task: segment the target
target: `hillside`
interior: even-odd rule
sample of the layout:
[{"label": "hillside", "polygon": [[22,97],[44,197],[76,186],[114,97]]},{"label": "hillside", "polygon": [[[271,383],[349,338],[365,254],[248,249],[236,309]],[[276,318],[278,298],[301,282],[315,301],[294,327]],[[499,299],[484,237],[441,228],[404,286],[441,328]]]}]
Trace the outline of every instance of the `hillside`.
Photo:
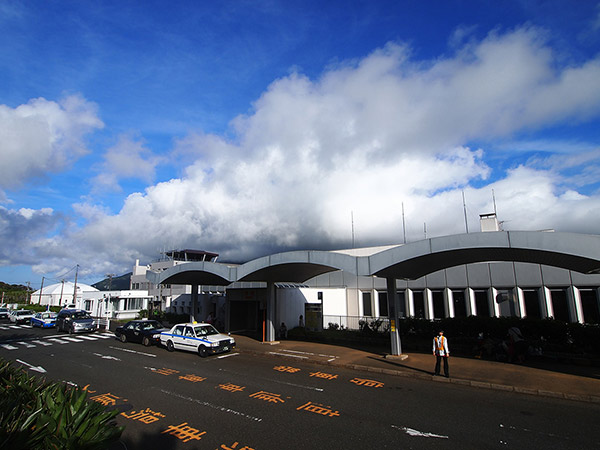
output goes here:
[{"label": "hillside", "polygon": [[15,303],[26,302],[28,298],[28,287],[20,284],[16,285],[0,282],[0,298],[3,298],[3,303]]},{"label": "hillside", "polygon": [[92,285],[92,286],[101,291],[116,290],[126,290],[130,289],[130,280],[132,272],[116,277],[112,277],[112,281],[108,278],[107,278]]}]

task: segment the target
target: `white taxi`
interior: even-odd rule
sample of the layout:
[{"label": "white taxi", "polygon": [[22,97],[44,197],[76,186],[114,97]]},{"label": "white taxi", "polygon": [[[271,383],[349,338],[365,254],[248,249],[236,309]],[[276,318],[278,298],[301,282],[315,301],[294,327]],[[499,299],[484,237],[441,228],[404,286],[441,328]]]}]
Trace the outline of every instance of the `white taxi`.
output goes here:
[{"label": "white taxi", "polygon": [[202,358],[212,354],[228,352],[235,348],[235,340],[231,337],[227,335],[219,333],[211,324],[203,323],[184,323],[173,326],[169,331],[161,332],[160,339],[161,344],[166,347],[168,351],[173,351],[176,349],[197,352]]}]

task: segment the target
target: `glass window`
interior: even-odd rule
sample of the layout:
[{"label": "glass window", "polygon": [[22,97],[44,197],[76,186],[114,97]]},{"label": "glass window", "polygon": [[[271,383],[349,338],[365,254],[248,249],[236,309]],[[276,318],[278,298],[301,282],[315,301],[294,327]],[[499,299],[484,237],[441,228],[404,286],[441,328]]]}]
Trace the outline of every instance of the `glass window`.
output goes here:
[{"label": "glass window", "polygon": [[203,326],[198,326],[194,327],[195,332],[197,336],[202,336],[213,335],[218,334],[218,331],[211,325],[201,325]]},{"label": "glass window", "polygon": [[455,317],[466,317],[467,313],[465,293],[464,290],[453,290],[452,293],[454,307],[454,311]]},{"label": "glass window", "polygon": [[475,293],[476,315],[484,317],[490,317],[490,311],[488,298],[488,294],[487,290],[476,290]]},{"label": "glass window", "polygon": [[379,291],[378,292],[378,296],[379,316],[382,317],[387,317],[389,314],[388,303],[387,292]]},{"label": "glass window", "polygon": [[413,291],[414,314],[414,318],[425,318],[425,299],[423,291]]},{"label": "glass window", "polygon": [[583,313],[585,323],[600,323],[600,311],[598,299],[595,290],[580,290],[580,294]]},{"label": "glass window", "polygon": [[445,318],[444,297],[443,291],[432,291],[432,298],[434,314],[434,318],[438,319]]},{"label": "glass window", "polygon": [[372,316],[372,315],[371,292],[362,292],[363,313],[363,316]]},{"label": "glass window", "polygon": [[551,290],[551,299],[554,312],[554,319],[565,322],[569,322],[569,315],[567,299],[567,294],[565,289],[558,290]]},{"label": "glass window", "polygon": [[525,306],[525,310],[524,315],[529,318],[533,318],[537,319],[541,318],[541,314],[538,290],[524,290],[523,293]]}]

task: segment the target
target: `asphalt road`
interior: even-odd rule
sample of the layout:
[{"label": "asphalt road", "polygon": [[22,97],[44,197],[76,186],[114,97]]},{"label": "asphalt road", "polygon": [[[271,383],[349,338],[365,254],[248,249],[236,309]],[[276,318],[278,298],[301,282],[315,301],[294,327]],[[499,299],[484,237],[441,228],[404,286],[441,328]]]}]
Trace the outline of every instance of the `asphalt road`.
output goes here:
[{"label": "asphalt road", "polygon": [[600,449],[600,432],[597,426],[600,405],[479,389],[457,385],[383,375],[303,362],[294,358],[260,357],[244,352],[243,348],[227,354],[203,359],[194,353],[178,352],[170,353],[162,348],[119,342],[111,334],[99,333],[72,336],[49,329],[44,330],[10,326],[8,322],[0,321],[0,357],[23,366],[32,374],[88,388],[91,399],[119,410],[118,423],[126,426],[121,442],[113,449],[230,449],[234,450],[307,449],[539,449]]}]

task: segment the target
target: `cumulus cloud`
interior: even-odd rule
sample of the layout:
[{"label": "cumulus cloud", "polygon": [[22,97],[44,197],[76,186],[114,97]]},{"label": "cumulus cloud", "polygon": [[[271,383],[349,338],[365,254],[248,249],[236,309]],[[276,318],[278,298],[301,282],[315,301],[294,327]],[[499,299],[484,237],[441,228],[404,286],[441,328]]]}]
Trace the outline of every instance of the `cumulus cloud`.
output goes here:
[{"label": "cumulus cloud", "polygon": [[[31,264],[38,263],[40,256],[36,251],[36,242],[51,233],[57,232],[62,222],[60,215],[57,215],[51,208],[44,208],[40,210],[35,210],[27,208],[22,208],[18,210],[12,210],[0,206],[0,242],[2,242],[2,246],[0,246],[0,264],[12,264],[16,261],[22,264]],[[52,254],[52,259],[56,256]]]},{"label": "cumulus cloud", "polygon": [[71,95],[58,102],[50,101],[43,98],[32,99],[26,104],[13,108],[0,104],[0,156],[2,163],[0,167],[0,190],[8,190],[18,188],[28,181],[50,173],[62,171],[76,159],[88,152],[84,140],[87,134],[104,126],[97,115],[96,106],[77,95]]},{"label": "cumulus cloud", "polygon": [[[494,32],[478,43],[472,40],[456,48],[454,54],[429,61],[416,61],[406,45],[390,44],[359,60],[331,67],[316,81],[296,72],[274,81],[253,105],[253,112],[233,119],[230,137],[194,132],[176,142],[172,155],[186,164],[182,177],[148,187],[143,193],[130,194],[117,214],[111,214],[91,204],[77,205],[78,214],[88,221],[84,227],[71,227],[63,234],[45,242],[46,248],[61,248],[64,241],[101,274],[108,263],[126,270],[136,258],[150,259],[163,247],[188,247],[220,252],[224,260],[243,260],[269,253],[297,248],[337,248],[351,246],[351,212],[355,223],[356,245],[375,245],[402,242],[402,207],[404,203],[408,240],[422,239],[424,222],[429,236],[465,232],[462,192],[466,195],[470,231],[478,230],[478,214],[493,211],[491,189],[495,191],[498,211],[507,229],[554,229],[585,232],[600,219],[599,195],[583,195],[559,165],[544,160],[509,168],[506,173],[495,173],[486,162],[487,149],[474,146],[471,142],[510,139],[520,132],[540,129],[565,121],[586,121],[600,113],[600,59],[593,59],[580,65],[560,68],[542,33],[530,27],[504,33]],[[150,177],[155,167],[147,160],[142,143],[125,140],[107,153],[107,166],[118,166],[126,155],[133,156],[134,165],[125,164],[120,176],[135,176],[130,167],[141,166],[140,174]]]},{"label": "cumulus cloud", "polygon": [[149,149],[145,147],[143,141],[134,139],[130,136],[123,135],[119,137],[117,144],[107,150],[99,169],[100,173],[92,180],[93,192],[112,191],[120,191],[119,179],[137,179],[150,183],[154,180],[156,165],[160,162],[161,158],[154,155]]}]

